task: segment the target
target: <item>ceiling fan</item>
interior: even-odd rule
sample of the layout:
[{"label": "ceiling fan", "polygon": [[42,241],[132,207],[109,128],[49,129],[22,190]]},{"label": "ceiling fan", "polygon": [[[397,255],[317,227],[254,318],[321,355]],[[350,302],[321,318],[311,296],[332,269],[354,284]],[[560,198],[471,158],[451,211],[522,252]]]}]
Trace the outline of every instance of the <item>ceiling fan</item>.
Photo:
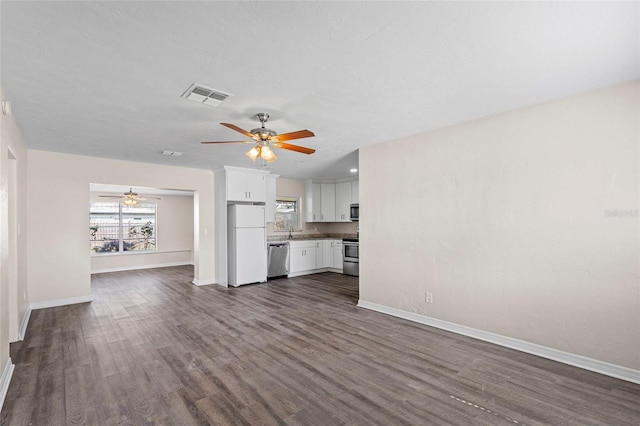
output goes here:
[{"label": "ceiling fan", "polygon": [[289,150],[306,154],[311,154],[315,152],[315,149],[284,143],[286,141],[316,136],[310,130],[301,130],[279,135],[274,131],[265,127],[265,123],[269,120],[269,114],[265,113],[259,113],[255,115],[261,123],[261,127],[246,131],[232,124],[226,123],[219,123],[222,125],[243,134],[253,140],[249,141],[228,141],[202,142],[202,144],[237,143],[242,143],[255,144],[255,146],[245,154],[254,161],[259,157],[269,163],[276,160],[277,156],[272,152],[271,147]]},{"label": "ceiling fan", "polygon": [[124,197],[122,196],[115,196],[99,195],[99,197],[106,198],[123,199],[123,204],[130,206],[136,205],[139,201],[143,201],[148,199],[155,199],[159,200],[162,198],[154,197],[146,197],[148,198],[141,197],[136,193],[132,191],[131,187],[128,192],[123,193]]}]

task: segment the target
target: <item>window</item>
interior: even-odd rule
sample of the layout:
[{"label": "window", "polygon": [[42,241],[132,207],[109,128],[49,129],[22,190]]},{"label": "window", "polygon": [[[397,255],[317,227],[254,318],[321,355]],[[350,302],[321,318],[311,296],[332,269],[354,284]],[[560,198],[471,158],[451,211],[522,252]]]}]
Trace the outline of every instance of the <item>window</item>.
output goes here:
[{"label": "window", "polygon": [[90,226],[89,230],[90,248],[90,253],[106,253],[134,251],[156,251],[156,203],[139,203],[134,206],[127,206],[118,202],[90,202]]},{"label": "window", "polygon": [[299,208],[300,206],[300,198],[295,197],[276,196],[276,208],[274,228],[275,231],[301,231]]}]

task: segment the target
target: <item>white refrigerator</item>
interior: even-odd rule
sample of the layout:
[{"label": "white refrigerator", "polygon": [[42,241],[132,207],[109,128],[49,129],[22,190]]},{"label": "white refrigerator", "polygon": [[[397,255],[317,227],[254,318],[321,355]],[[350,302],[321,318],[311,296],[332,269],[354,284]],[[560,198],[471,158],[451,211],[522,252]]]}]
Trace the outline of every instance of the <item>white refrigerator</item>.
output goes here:
[{"label": "white refrigerator", "polygon": [[229,205],[227,213],[228,233],[228,282],[232,287],[252,283],[267,281],[267,256],[265,214],[265,206],[259,205]]}]

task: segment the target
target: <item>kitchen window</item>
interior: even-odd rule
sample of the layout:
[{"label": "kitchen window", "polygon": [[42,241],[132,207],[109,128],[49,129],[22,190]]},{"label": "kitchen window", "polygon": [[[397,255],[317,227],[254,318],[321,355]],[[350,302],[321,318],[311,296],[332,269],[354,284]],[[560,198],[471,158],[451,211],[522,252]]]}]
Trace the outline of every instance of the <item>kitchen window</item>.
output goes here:
[{"label": "kitchen window", "polygon": [[275,231],[301,231],[300,216],[300,198],[296,197],[276,196],[276,208],[274,228]]},{"label": "kitchen window", "polygon": [[127,206],[118,202],[90,202],[90,209],[89,240],[90,246],[90,253],[94,254],[156,251],[156,203],[139,203],[133,206]]}]

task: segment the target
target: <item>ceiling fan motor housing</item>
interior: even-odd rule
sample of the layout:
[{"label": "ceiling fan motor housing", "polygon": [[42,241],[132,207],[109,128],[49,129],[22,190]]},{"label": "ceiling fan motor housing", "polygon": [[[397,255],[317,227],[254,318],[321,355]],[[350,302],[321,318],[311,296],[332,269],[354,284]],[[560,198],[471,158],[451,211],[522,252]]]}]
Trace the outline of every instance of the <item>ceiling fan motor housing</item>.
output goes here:
[{"label": "ceiling fan motor housing", "polygon": [[260,141],[264,142],[268,141],[273,137],[277,136],[276,132],[270,129],[263,127],[259,128],[255,128],[250,131],[250,133],[256,136]]}]

